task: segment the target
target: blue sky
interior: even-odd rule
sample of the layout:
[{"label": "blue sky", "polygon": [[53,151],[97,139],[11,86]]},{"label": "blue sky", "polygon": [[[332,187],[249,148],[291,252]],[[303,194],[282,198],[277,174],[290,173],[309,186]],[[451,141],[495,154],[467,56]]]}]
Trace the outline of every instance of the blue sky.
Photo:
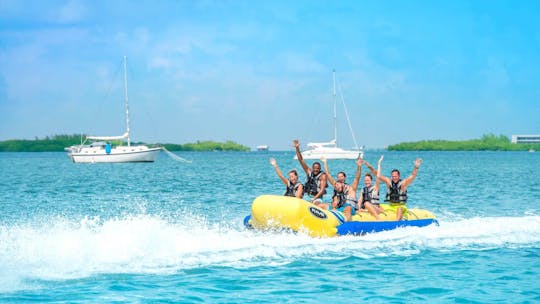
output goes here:
[{"label": "blue sky", "polygon": [[[277,150],[290,150],[292,139],[297,138],[303,143],[332,139],[332,69],[336,72],[358,142],[368,148],[377,148],[400,142],[427,139],[471,139],[487,134],[540,134],[540,1],[99,1],[38,1],[0,0],[0,140],[62,134],[120,135],[125,131],[121,64],[123,56],[127,56],[132,139],[148,142],[186,143],[201,140],[232,140],[253,147],[264,143]],[[353,145],[342,111],[338,106],[339,141],[345,149]]]}]

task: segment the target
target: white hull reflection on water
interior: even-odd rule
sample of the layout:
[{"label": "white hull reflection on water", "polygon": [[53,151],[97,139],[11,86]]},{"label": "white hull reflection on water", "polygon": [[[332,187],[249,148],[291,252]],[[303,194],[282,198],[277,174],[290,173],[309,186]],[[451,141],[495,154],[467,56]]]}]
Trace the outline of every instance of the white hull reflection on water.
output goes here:
[{"label": "white hull reflection on water", "polygon": [[[232,302],[323,302],[354,297],[355,301],[396,302],[426,302],[435,300],[445,302],[492,302],[496,301],[535,302],[540,299],[540,288],[536,283],[540,270],[538,259],[540,252],[540,159],[536,153],[446,152],[441,153],[385,152],[385,168],[399,168],[407,175],[416,156],[424,160],[417,179],[409,189],[410,206],[432,210],[438,217],[440,225],[421,228],[411,227],[357,237],[350,236],[322,239],[284,232],[257,232],[244,230],[242,221],[254,197],[264,193],[281,194],[284,188],[268,163],[269,154],[252,153],[188,153],[193,164],[180,164],[166,157],[148,167],[135,164],[98,164],[94,166],[80,166],[67,162],[63,153],[0,153],[0,209],[0,302],[56,301],[73,302],[89,301],[106,302],[119,297],[124,301]],[[298,166],[290,152],[270,152],[284,169]],[[330,163],[335,172],[343,170],[353,176],[354,160],[339,160]],[[375,162],[381,152],[368,152],[365,159]],[[508,193],[518,194],[525,204],[516,207],[515,196]]]}]

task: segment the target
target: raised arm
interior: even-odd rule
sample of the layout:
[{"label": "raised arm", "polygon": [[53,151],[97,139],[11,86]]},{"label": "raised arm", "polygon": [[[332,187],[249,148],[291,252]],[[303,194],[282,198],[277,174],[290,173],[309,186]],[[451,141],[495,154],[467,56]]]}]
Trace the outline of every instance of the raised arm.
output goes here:
[{"label": "raised arm", "polygon": [[310,172],[310,170],[308,166],[303,159],[303,157],[300,151],[300,145],[298,140],[296,139],[292,141],[295,148],[297,157],[302,167],[308,176],[309,176]]},{"label": "raised arm", "polygon": [[374,168],[370,163],[365,160],[361,159],[363,164],[365,164],[371,172],[373,176],[376,176],[376,172]]},{"label": "raised arm", "polygon": [[405,179],[402,183],[402,189],[406,191],[406,187],[411,184],[416,177],[418,172],[418,170],[422,161],[422,159],[418,158],[415,161],[414,167],[411,175]]},{"label": "raised arm", "polygon": [[[378,173],[375,170],[367,161],[363,161],[363,162],[370,170],[373,176],[377,177]],[[387,185],[389,186],[391,183],[391,182],[390,178],[384,176],[380,174],[379,175],[379,179]],[[378,160],[381,161],[383,160]]]},{"label": "raised arm", "polygon": [[381,175],[381,171],[382,169],[381,164],[383,160],[384,156],[382,154],[378,162],[377,172],[376,177],[376,181],[375,185],[374,190],[376,193],[378,191],[380,187]]},{"label": "raised arm", "polygon": [[357,163],[357,168],[355,176],[352,184],[351,187],[353,190],[355,194],[356,194],[359,183],[359,182],[361,175],[361,169],[363,161],[363,160],[360,156],[357,160],[356,165]]},{"label": "raised arm", "polygon": [[327,177],[327,181],[329,182],[331,186],[333,186],[335,185],[335,181],[332,177],[328,167],[327,160],[325,157],[321,157],[320,161],[321,160],[323,162],[324,166],[325,173]]},{"label": "raised arm", "polygon": [[274,158],[270,158],[270,163],[274,168],[278,176],[285,185],[288,186],[288,180],[284,177],[279,168],[275,159]]}]

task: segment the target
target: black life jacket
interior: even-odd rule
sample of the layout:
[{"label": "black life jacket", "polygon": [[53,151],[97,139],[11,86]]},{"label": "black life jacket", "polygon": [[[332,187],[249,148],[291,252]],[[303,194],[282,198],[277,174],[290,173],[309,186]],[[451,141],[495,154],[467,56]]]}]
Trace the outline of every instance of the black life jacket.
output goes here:
[{"label": "black life jacket", "polygon": [[297,183],[293,185],[289,180],[286,188],[286,192],[285,192],[284,196],[296,197],[296,194],[298,190],[298,188],[301,184],[302,183],[298,182]]},{"label": "black life jacket", "polygon": [[400,180],[396,183],[392,182],[391,180],[391,185],[386,195],[386,201],[390,202],[401,203],[406,203],[407,199],[407,191],[402,191],[401,188],[402,180]]},{"label": "black life jacket", "polygon": [[[324,171],[320,171],[315,177],[313,173],[314,172],[310,172],[309,176],[308,176],[305,184],[304,193],[306,193],[309,195],[314,196],[319,192],[320,188],[320,177],[325,173]],[[323,195],[326,194],[326,190],[324,190]],[[325,186],[328,187],[328,184]]]},{"label": "black life jacket", "polygon": [[344,191],[341,192],[337,192],[334,188],[334,194],[332,198],[333,200],[335,196],[336,198],[337,196],[338,200],[337,208],[340,208],[348,201],[352,202],[353,207],[358,202],[354,199],[348,196],[348,193],[350,189],[350,186],[345,184],[344,187]]},{"label": "black life jacket", "polygon": [[372,191],[374,191],[374,187],[373,185],[370,187],[364,187],[362,190],[362,203],[361,208],[364,208],[364,204],[365,202],[369,202],[376,205],[380,204],[379,197],[379,192],[375,193]]},{"label": "black life jacket", "polygon": [[[338,196],[338,193],[334,187],[332,198],[336,196],[337,194]],[[349,185],[345,183],[344,182],[345,189],[348,189]],[[344,190],[344,192],[347,192],[347,190]]]}]

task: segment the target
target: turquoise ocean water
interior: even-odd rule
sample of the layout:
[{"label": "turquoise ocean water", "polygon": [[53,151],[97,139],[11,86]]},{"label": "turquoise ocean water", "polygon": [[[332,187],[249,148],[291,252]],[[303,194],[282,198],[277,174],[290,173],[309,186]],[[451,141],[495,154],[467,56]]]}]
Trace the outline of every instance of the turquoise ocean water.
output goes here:
[{"label": "turquoise ocean water", "polygon": [[[267,160],[274,156],[283,172],[293,168],[301,169],[292,152],[246,153],[184,153],[178,155],[194,161],[190,164],[179,163],[162,154],[154,164],[73,164],[64,153],[0,153],[0,303],[57,302],[77,303],[152,302],[270,303],[327,302],[350,303],[367,301],[375,303],[427,302],[532,303],[540,300],[540,153],[518,152],[385,152],[383,171],[387,176],[392,168],[400,168],[403,176],[410,174],[416,156],[424,159],[418,177],[409,189],[409,206],[428,209],[438,216],[441,225],[421,228],[411,227],[357,237],[349,236],[326,239],[315,239],[300,234],[245,231],[241,220],[249,213],[251,201],[260,194],[282,194],[285,190]],[[345,170],[352,178],[355,168],[354,161],[329,161],[331,172]],[[382,152],[366,152],[366,159],[374,165]]]}]

